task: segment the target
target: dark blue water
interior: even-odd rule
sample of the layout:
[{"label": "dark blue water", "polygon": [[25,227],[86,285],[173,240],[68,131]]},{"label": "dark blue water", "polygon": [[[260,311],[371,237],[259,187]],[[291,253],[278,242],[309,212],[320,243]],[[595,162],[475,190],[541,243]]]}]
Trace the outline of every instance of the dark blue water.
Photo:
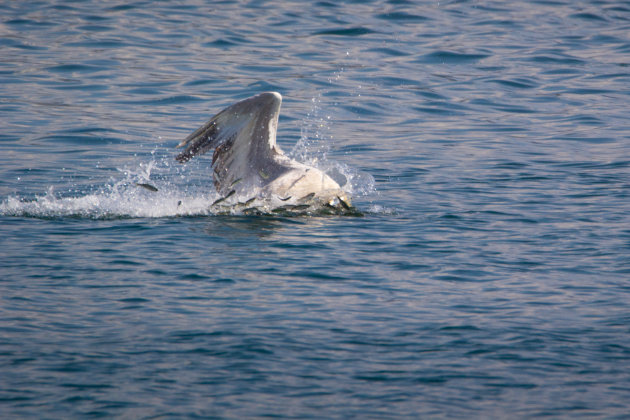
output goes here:
[{"label": "dark blue water", "polygon": [[[0,3],[0,418],[531,418],[628,418],[630,406],[630,5],[623,1],[372,1],[349,2],[187,1],[173,2],[22,1]],[[217,215],[208,210],[214,198],[209,157],[181,167],[173,161],[176,144],[220,109],[240,99],[270,89],[284,96],[278,143],[294,157],[323,168],[345,185],[364,217],[315,216],[293,217]],[[134,185],[149,181],[160,189],[155,194]]]}]

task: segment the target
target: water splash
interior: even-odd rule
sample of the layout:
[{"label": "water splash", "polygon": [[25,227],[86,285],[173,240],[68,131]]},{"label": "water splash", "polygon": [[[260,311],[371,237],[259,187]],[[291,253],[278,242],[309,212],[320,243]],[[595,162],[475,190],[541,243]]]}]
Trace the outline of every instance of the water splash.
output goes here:
[{"label": "water splash", "polygon": [[331,116],[325,114],[321,104],[322,100],[321,93],[311,99],[311,108],[307,115],[303,120],[301,129],[300,138],[290,152],[288,153],[289,157],[311,166],[316,166],[321,162],[326,161],[327,155],[331,149],[333,138],[330,133],[331,129]]},{"label": "water splash", "polygon": [[[49,186],[45,194],[29,197],[11,196],[0,202],[0,216],[19,216],[43,218],[74,217],[99,219],[122,218],[153,218],[187,216],[203,216],[219,214],[247,214],[251,208],[243,205],[250,197],[234,197],[217,206],[216,202],[220,197],[212,185],[210,164],[208,159],[198,159],[185,165],[178,165],[173,162],[173,152],[171,148],[156,147],[150,152],[150,156],[138,157],[133,161],[117,169],[117,174],[101,185],[82,186],[75,184],[64,190],[56,186]],[[288,155],[294,159],[322,170],[338,182],[350,197],[365,196],[375,192],[375,181],[370,175],[328,158],[334,140],[331,134],[331,117],[325,114],[320,95],[313,98],[311,110],[303,122],[300,139]],[[254,213],[278,213],[273,206],[261,204]]]},{"label": "water splash", "polygon": [[[106,218],[168,217],[210,214],[209,207],[218,196],[213,188],[208,188],[207,170],[202,171],[197,164],[187,167],[172,165],[172,150],[156,148],[151,151],[149,157],[138,157],[131,163],[117,169],[116,174],[112,175],[107,182],[94,185],[84,185],[74,184],[64,189],[56,185],[48,187],[44,194],[27,197],[19,196],[10,196],[0,202],[0,215],[9,216],[20,216],[44,218],[75,217],[101,219]],[[158,191],[152,191],[140,185],[149,185]],[[197,170],[201,173],[190,173]]]},{"label": "water splash", "polygon": [[[292,158],[308,165],[316,167],[326,173],[337,182],[348,195],[356,197],[370,195],[376,191],[374,178],[369,174],[361,172],[342,163],[336,161],[328,157],[335,141],[332,131],[333,120],[330,114],[325,111],[329,108],[322,104],[323,100],[320,93],[311,99],[311,108],[304,120],[301,129],[301,137],[288,155]],[[342,69],[334,76],[338,79],[343,71]]]}]

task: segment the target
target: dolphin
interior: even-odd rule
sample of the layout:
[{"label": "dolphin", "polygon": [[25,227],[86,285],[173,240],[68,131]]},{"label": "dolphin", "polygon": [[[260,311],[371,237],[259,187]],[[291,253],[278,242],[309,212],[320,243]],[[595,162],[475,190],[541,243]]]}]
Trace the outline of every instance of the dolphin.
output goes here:
[{"label": "dolphin", "polygon": [[[175,159],[183,164],[194,157],[213,149],[212,161],[214,185],[219,194],[226,199],[235,194],[248,198],[253,195],[258,199],[272,202],[279,199],[278,206],[283,208],[330,207],[342,211],[350,208],[350,199],[336,181],[319,169],[296,161],[285,155],[276,142],[276,135],[282,96],[276,92],[265,92],[240,101],[224,109],[179,143],[177,147],[186,147]],[[220,198],[215,203],[225,201]]]}]

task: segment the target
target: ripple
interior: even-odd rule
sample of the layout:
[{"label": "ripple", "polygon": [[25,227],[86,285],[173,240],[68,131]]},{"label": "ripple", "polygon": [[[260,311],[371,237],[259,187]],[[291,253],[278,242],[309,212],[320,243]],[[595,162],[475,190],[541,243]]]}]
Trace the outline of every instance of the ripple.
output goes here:
[{"label": "ripple", "polygon": [[45,69],[52,72],[61,73],[91,73],[101,71],[104,69],[99,66],[88,65],[84,64],[64,64],[60,65],[48,67]]},{"label": "ripple", "polygon": [[430,19],[426,17],[421,15],[404,12],[389,12],[385,13],[379,14],[375,17],[385,20],[399,21],[406,22],[418,22],[430,20]]},{"label": "ripple", "polygon": [[331,29],[314,32],[313,35],[324,35],[345,36],[349,36],[353,37],[356,36],[360,36],[374,33],[378,33],[377,32],[368,28],[358,26],[360,27],[341,28]]},{"label": "ripple", "polygon": [[526,60],[538,63],[551,64],[577,65],[584,65],[585,61],[577,58],[566,55],[562,56],[554,55],[556,56],[546,55],[535,55],[537,56],[530,57]]},{"label": "ripple", "polygon": [[198,97],[190,95],[171,95],[173,96],[168,96],[154,99],[132,100],[125,101],[126,104],[141,105],[153,105],[157,106],[170,105],[186,104],[203,101]]},{"label": "ripple", "polygon": [[524,89],[529,89],[539,87],[539,83],[534,82],[534,81],[522,78],[511,80],[500,79],[492,80],[489,81],[506,86],[511,88]]},{"label": "ripple", "polygon": [[426,63],[453,64],[467,64],[471,62],[478,62],[490,56],[486,54],[473,54],[461,53],[450,51],[435,51],[425,55],[415,61],[417,62]]},{"label": "ripple", "polygon": [[569,17],[573,18],[578,19],[589,21],[603,22],[607,22],[607,19],[602,16],[596,14],[585,12],[581,13],[576,13],[569,16]]}]

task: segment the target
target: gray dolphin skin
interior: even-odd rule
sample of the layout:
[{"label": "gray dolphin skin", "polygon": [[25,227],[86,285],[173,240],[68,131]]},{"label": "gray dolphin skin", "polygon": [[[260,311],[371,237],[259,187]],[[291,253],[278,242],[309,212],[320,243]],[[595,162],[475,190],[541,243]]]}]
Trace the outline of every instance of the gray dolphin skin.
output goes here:
[{"label": "gray dolphin skin", "polygon": [[262,200],[281,200],[284,209],[292,205],[302,207],[306,200],[310,206],[326,206],[342,210],[350,208],[350,201],[337,182],[317,168],[302,164],[287,157],[275,142],[282,97],[278,92],[265,92],[233,104],[214,116],[206,123],[183,140],[177,147],[186,147],[175,159],[181,163],[214,149],[212,160],[214,184],[219,194],[226,198],[235,194],[239,196],[254,196]]}]

